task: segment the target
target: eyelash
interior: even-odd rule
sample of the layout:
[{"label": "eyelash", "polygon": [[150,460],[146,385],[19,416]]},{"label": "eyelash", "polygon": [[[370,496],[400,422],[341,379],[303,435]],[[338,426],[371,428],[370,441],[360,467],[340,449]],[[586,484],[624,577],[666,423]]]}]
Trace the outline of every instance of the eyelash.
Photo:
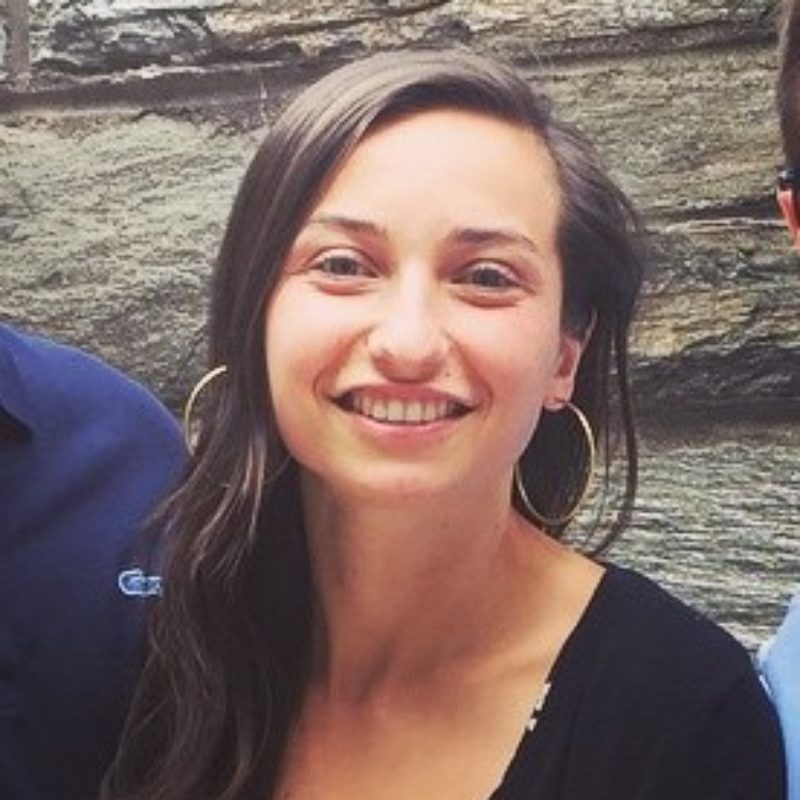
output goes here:
[{"label": "eyelash", "polygon": [[[346,253],[329,253],[315,259],[310,265],[310,269],[322,274],[324,277],[334,279],[345,279],[355,277],[370,277],[375,273],[363,260]],[[332,264],[345,264],[354,268],[354,271],[346,272],[337,272],[330,269]]]},{"label": "eyelash", "polygon": [[[495,263],[479,262],[469,266],[460,274],[455,282],[464,285],[470,285],[482,290],[499,292],[520,287],[519,281],[511,270]],[[485,277],[491,276],[492,282],[500,278],[500,283],[477,283],[469,279],[481,274]]]}]

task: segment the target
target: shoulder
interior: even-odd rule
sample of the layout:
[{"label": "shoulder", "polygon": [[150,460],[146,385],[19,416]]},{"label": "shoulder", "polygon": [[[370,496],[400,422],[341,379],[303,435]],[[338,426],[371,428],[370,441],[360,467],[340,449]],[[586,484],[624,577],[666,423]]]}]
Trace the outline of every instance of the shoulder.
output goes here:
[{"label": "shoulder", "polygon": [[[653,785],[648,797],[726,798],[779,797],[783,771],[780,735],[772,706],[763,691],[750,655],[731,635],[645,577],[629,570],[610,565],[588,608],[559,659],[546,712],[557,718],[570,720],[570,745],[580,756],[586,775],[617,775],[621,781]],[[597,731],[604,732],[598,743]]]},{"label": "shoulder", "polygon": [[792,599],[786,614],[773,640],[764,646],[760,654],[760,668],[771,686],[781,687],[785,684],[793,684],[795,688],[795,693],[798,703],[800,703],[800,680],[790,681],[790,672],[800,676],[800,591]]},{"label": "shoulder", "polygon": [[764,647],[760,655],[760,670],[774,700],[781,720],[786,744],[792,766],[798,773],[797,778],[800,783],[800,592],[791,601],[788,611],[773,640]]},{"label": "shoulder", "polygon": [[634,669],[649,681],[665,681],[675,688],[685,687],[686,691],[696,695],[724,690],[741,677],[753,675],[752,661],[747,652],[735,638],[705,616],[687,605],[646,577],[634,571],[609,565],[607,573],[598,590],[594,605],[593,634],[600,649],[615,669]]},{"label": "shoulder", "polygon": [[772,800],[784,797],[784,767],[780,735],[774,713],[761,688],[749,655],[730,635],[640,574],[609,565],[587,609],[563,648],[551,675],[551,688],[536,727],[517,757],[513,781],[531,791],[523,796],[596,800],[635,796],[652,800],[750,800],[755,797]]},{"label": "shoulder", "polygon": [[7,516],[21,529],[33,519],[44,525],[85,531],[112,527],[121,536],[129,533],[175,481],[185,461],[185,448],[175,419],[146,389],[105,363],[76,348],[65,346],[0,325],[0,420],[17,445],[0,450],[0,487]]},{"label": "shoulder", "polygon": [[644,727],[665,732],[679,719],[683,731],[691,724],[704,724],[710,715],[721,713],[729,705],[739,713],[761,718],[772,713],[749,654],[729,633],[661,588],[651,580],[631,570],[609,566],[584,616],[565,646],[554,681],[562,680],[585,697],[585,712],[598,722],[632,717]]},{"label": "shoulder", "polygon": [[0,325],[0,403],[4,409],[29,427],[37,430],[73,427],[79,428],[112,426],[117,430],[139,431],[141,435],[155,436],[162,442],[177,442],[178,434],[175,421],[166,409],[143,387],[106,363],[76,348],[59,344],[44,338],[23,333],[6,325]]}]

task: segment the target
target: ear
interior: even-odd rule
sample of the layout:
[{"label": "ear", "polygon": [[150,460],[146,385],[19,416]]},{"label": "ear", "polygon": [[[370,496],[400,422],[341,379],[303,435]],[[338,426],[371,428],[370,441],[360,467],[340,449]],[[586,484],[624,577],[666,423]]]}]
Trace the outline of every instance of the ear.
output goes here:
[{"label": "ear", "polygon": [[792,243],[795,248],[800,250],[800,224],[792,188],[777,190],[776,196],[778,204],[780,208],[789,231]]},{"label": "ear", "polygon": [[570,400],[573,394],[575,379],[582,355],[591,337],[594,328],[595,320],[594,317],[585,332],[580,336],[567,332],[562,332],[560,350],[550,392],[545,396],[544,408],[550,411],[557,411],[561,409],[566,401]]}]

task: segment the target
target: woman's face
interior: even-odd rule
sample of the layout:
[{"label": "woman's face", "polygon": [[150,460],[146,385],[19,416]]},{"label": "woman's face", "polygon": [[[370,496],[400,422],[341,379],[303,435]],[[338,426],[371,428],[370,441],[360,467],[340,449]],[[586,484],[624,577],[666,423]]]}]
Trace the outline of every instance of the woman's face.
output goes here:
[{"label": "woman's face", "polygon": [[296,460],[331,492],[354,499],[401,502],[450,490],[476,494],[509,484],[512,467],[530,439],[543,406],[557,407],[570,396],[582,345],[561,330],[560,320],[562,285],[556,238],[560,199],[554,164],[544,144],[532,132],[485,115],[457,110],[431,110],[408,116],[378,128],[362,141],[332,180],[292,246],[266,315],[266,358],[272,398],[281,435]]}]

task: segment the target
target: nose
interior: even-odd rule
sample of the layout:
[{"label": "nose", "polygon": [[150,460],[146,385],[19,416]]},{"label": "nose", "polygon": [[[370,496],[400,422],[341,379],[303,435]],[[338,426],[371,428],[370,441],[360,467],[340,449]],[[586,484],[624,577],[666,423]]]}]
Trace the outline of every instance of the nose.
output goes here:
[{"label": "nose", "polygon": [[414,381],[429,380],[439,372],[446,360],[450,344],[436,296],[435,288],[424,282],[407,281],[388,290],[385,299],[379,310],[379,318],[367,335],[368,352],[377,369],[388,379],[399,381]]}]

